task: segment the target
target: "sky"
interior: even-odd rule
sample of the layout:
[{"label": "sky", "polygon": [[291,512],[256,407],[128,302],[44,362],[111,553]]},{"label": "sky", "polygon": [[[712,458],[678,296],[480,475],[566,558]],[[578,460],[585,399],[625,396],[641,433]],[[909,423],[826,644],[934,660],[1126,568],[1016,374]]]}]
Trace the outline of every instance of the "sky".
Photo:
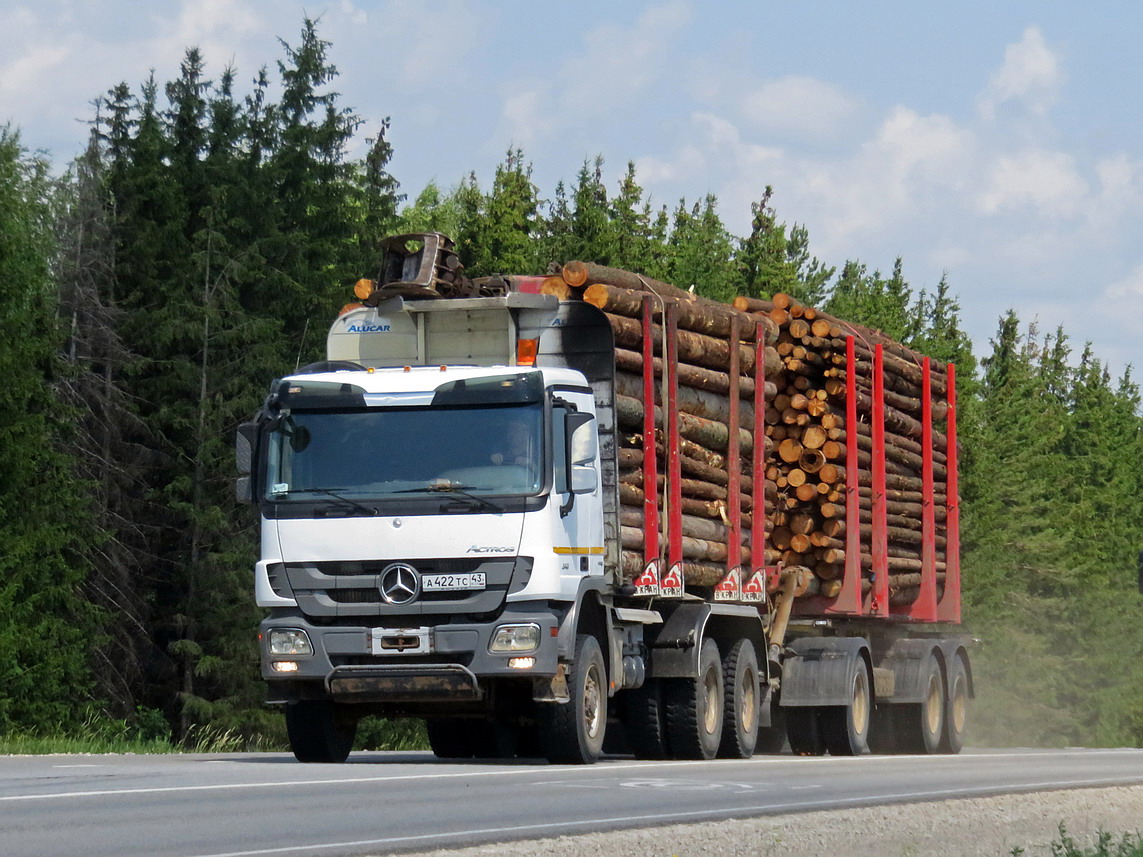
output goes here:
[{"label": "sky", "polygon": [[720,215],[734,235],[749,233],[752,205],[770,184],[778,220],[807,227],[811,252],[830,266],[854,259],[888,274],[899,256],[912,289],[932,291],[946,275],[981,357],[1008,308],[1046,333],[1062,325],[1077,355],[1087,340],[1115,374],[1143,362],[1143,67],[1137,55],[1143,3],[1109,1],[1087,5],[1026,0],[937,4],[887,0],[859,3],[762,0],[546,3],[541,0],[308,0],[0,0],[0,123],[17,127],[26,148],[45,151],[59,170],[84,147],[93,102],[122,80],[137,88],[153,70],[160,83],[175,78],[185,49],[199,46],[214,80],[230,64],[242,85],[284,57],[280,40],[297,45],[304,16],[315,18],[339,73],[335,88],[363,122],[354,155],[388,116],[394,156],[389,168],[411,199],[431,180],[447,189],[474,170],[485,188],[509,147],[522,147],[542,196],[550,199],[558,181],[572,182],[585,158],[604,157],[604,181],[614,190],[629,160],[655,206],[717,195]]}]

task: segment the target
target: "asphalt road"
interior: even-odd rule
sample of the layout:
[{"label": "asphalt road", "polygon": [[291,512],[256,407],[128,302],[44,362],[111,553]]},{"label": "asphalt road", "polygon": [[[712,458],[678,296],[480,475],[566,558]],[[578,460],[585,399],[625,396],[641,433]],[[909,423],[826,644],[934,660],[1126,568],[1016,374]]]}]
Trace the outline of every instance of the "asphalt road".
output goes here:
[{"label": "asphalt road", "polygon": [[422,753],[357,753],[344,765],[300,765],[286,754],[0,757],[0,854],[24,857],[130,857],[237,857],[241,855],[366,855],[615,829],[927,800],[1076,788],[1143,784],[1143,750],[1078,750],[967,751],[959,756],[916,757],[804,758],[773,756],[710,762],[642,762],[616,758],[586,768],[524,763],[444,763]]}]

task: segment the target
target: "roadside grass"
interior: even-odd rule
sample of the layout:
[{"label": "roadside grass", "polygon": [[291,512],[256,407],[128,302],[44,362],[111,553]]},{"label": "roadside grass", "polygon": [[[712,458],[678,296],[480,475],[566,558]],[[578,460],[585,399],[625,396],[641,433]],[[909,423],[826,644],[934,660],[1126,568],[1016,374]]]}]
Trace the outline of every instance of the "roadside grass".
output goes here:
[{"label": "roadside grass", "polygon": [[[143,708],[132,721],[111,718],[97,711],[89,711],[78,725],[66,726],[55,724],[32,731],[0,732],[0,755],[57,755],[216,753],[241,752],[281,752],[289,749],[280,715],[272,719],[273,726],[259,730],[226,728],[212,724],[194,725],[183,742],[174,740],[168,723],[160,712]],[[367,716],[360,722],[355,750],[427,750],[428,743],[423,724],[418,720],[387,720]]]},{"label": "roadside grass", "polygon": [[[1097,832],[1095,842],[1089,846],[1079,844],[1068,832],[1065,824],[1062,820],[1058,825],[1059,837],[1050,844],[1050,857],[1143,857],[1143,837],[1138,833],[1124,833],[1118,840],[1109,832],[1101,830]],[[1031,856],[1025,849],[1017,847],[1010,852],[1012,857]]]}]

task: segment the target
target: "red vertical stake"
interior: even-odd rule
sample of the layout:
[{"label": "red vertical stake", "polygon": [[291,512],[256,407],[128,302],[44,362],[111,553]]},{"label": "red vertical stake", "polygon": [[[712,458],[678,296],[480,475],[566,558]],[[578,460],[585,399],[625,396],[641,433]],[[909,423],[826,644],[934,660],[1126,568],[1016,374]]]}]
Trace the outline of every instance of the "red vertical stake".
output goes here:
[{"label": "red vertical stake", "polygon": [[915,601],[901,612],[916,620],[930,622],[937,619],[936,578],[936,536],[934,498],[933,439],[931,385],[931,359],[925,356],[922,367],[922,562],[920,590]]},{"label": "red vertical stake", "polygon": [[[643,388],[644,414],[643,424],[644,548],[644,563],[649,566],[653,563],[658,565],[660,558],[660,529],[655,414],[656,391],[655,387],[653,323],[653,297],[647,296],[643,301],[642,324]],[[654,573],[654,589],[658,584],[658,573]]]},{"label": "red vertical stake", "polygon": [[681,597],[685,583],[682,567],[682,515],[681,470],[677,367],[678,363],[677,330],[677,305],[668,302],[665,309],[664,335],[665,339],[664,370],[668,377],[665,419],[668,428],[667,447],[667,468],[669,504],[668,522],[668,571],[662,584],[662,589],[667,590],[669,582],[672,593]]},{"label": "red vertical stake", "polygon": [[741,529],[741,504],[739,498],[741,490],[740,411],[739,389],[740,367],[739,341],[740,337],[740,325],[738,316],[734,315],[731,320],[730,334],[729,389],[729,440],[727,461],[728,483],[728,521],[729,519],[727,570],[732,570],[740,565]]},{"label": "red vertical stake", "polygon": [[939,604],[937,618],[941,621],[959,623],[961,619],[961,594],[960,563],[957,429],[956,406],[955,363],[947,366],[947,401],[948,405],[946,434],[947,442],[947,476],[946,487],[947,507],[946,530],[946,578],[944,592]]},{"label": "red vertical stake", "polygon": [[853,336],[847,336],[846,341],[846,480],[845,495],[846,517],[845,562],[841,590],[828,612],[862,614],[860,516],[858,481],[859,472],[857,438],[857,406],[855,345]]},{"label": "red vertical stake", "polygon": [[[751,557],[750,578],[751,589],[766,588],[765,572],[766,558],[765,451],[765,382],[765,351],[766,329],[762,323],[757,323],[755,328],[754,375],[755,388],[753,401],[754,415],[752,430],[753,443],[752,460]],[[762,600],[759,592],[759,597],[751,600]]]},{"label": "red vertical stake", "polygon": [[[871,546],[873,582],[870,612],[875,615],[889,616],[888,550],[886,496],[883,349],[881,343],[875,346],[873,374],[872,429],[872,540]],[[847,520],[847,529],[851,522]]]},{"label": "red vertical stake", "polygon": [[727,470],[728,475],[727,544],[726,576],[716,589],[715,600],[739,601],[742,593],[741,564],[741,486],[740,409],[739,389],[740,375],[740,320],[736,313],[731,318],[729,336],[729,408]]}]

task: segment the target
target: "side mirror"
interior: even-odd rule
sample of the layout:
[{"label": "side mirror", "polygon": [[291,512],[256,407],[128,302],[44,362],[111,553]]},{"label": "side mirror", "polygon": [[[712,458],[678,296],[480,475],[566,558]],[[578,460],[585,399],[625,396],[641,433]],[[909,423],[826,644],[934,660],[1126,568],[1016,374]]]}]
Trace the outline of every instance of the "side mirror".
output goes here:
[{"label": "side mirror", "polygon": [[237,430],[235,442],[235,463],[239,475],[235,482],[235,490],[236,498],[239,502],[254,503],[254,480],[253,476],[256,442],[258,431],[258,425],[254,422],[248,422],[240,425]]},{"label": "side mirror", "polygon": [[591,493],[595,491],[598,485],[598,474],[595,467],[595,460],[598,448],[598,442],[595,426],[595,418],[590,414],[577,412],[567,414],[566,435],[568,439],[569,487],[573,494]]}]

